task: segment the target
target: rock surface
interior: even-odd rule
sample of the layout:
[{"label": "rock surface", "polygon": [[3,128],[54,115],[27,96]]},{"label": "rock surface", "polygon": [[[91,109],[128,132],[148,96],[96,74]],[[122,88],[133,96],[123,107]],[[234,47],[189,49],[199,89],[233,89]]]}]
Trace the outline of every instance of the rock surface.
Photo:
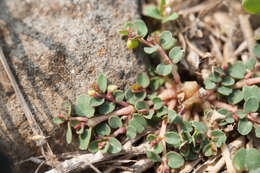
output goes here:
[{"label": "rock surface", "polygon": [[[16,0],[1,0],[0,5],[0,44],[10,65],[38,123],[41,127],[45,134],[51,136],[48,139],[56,153],[76,150],[77,148],[66,145],[64,137],[65,133],[52,123],[52,117],[58,113],[63,98],[67,96],[74,102],[77,96],[87,92],[88,88],[100,73],[104,73],[108,76],[109,80],[123,88],[134,82],[136,73],[144,70],[144,66],[142,58],[138,57],[126,48],[125,42],[117,32],[127,20],[132,20],[139,17],[138,4],[136,0],[28,0],[24,1]],[[1,148],[9,153],[15,161],[20,160],[33,155],[37,155],[36,144],[30,140],[32,133],[30,128],[18,101],[4,73],[3,69],[0,64],[0,76],[4,76],[0,81],[0,134]]]}]

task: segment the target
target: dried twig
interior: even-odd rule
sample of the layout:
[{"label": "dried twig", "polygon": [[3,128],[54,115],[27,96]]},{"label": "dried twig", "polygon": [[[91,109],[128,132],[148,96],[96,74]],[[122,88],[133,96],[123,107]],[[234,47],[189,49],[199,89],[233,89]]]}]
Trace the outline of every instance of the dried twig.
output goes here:
[{"label": "dried twig", "polygon": [[[86,168],[91,165],[89,164],[94,164],[103,160],[108,159],[115,156],[127,153],[132,154],[145,154],[147,146],[148,148],[149,146],[149,144],[148,143],[144,143],[136,147],[134,147],[132,146],[130,141],[124,145],[123,148],[122,152],[118,154],[104,154],[104,156],[101,152],[84,154],[75,156],[70,159],[60,163],[61,167],[62,167],[63,173],[68,173],[77,170],[81,170]],[[57,169],[53,169],[46,172],[44,173],[57,173]]]},{"label": "dried twig", "polygon": [[255,44],[254,34],[250,23],[249,20],[249,15],[239,15],[240,26],[243,33],[244,37],[248,44],[248,48],[251,56],[254,56],[253,52],[253,48]]},{"label": "dried twig", "polygon": [[220,1],[204,1],[206,2],[193,7],[185,9],[186,10],[182,10],[178,13],[185,16],[191,13],[201,12],[202,11],[214,8],[217,4],[218,4],[223,0],[218,0]]},{"label": "dried twig", "polygon": [[[142,159],[140,160],[130,167],[133,168],[135,173],[141,173],[152,167],[154,164],[154,162],[149,159]],[[124,172],[120,172],[123,173],[133,173],[128,171],[122,171]]]},{"label": "dried twig", "polygon": [[220,49],[215,39],[211,34],[209,37],[209,38],[213,46],[212,47],[214,53],[216,57],[217,62],[218,64],[222,64],[223,60],[223,56],[221,52],[220,53]]}]

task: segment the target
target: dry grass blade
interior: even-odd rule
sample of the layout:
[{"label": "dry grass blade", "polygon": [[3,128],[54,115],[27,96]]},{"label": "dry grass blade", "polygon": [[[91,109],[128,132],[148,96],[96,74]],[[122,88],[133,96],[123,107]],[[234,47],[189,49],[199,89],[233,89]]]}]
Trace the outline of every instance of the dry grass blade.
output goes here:
[{"label": "dry grass blade", "polygon": [[253,53],[253,48],[255,44],[254,34],[250,23],[249,20],[249,15],[239,15],[240,26],[243,33],[244,37],[247,42],[249,51],[251,56],[255,55]]},{"label": "dry grass blade", "polygon": [[[28,105],[25,100],[21,91],[10,68],[6,59],[4,55],[1,46],[0,49],[0,60],[7,74],[12,85],[24,111],[26,118],[33,132],[34,136],[42,136],[41,140],[37,140],[36,142],[38,146],[40,146],[41,152],[42,150],[42,155],[45,157],[46,161],[49,165],[53,167],[57,167],[57,162],[56,158],[51,149],[48,143],[45,139],[44,135],[40,127],[34,117]],[[58,167],[59,172],[61,172],[59,168]],[[44,146],[46,147],[44,151]],[[46,149],[46,154],[45,152]]]}]

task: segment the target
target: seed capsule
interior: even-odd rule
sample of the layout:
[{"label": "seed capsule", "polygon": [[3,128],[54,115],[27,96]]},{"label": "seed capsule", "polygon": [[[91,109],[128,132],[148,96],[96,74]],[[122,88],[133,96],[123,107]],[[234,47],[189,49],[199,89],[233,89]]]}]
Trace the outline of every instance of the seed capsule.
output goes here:
[{"label": "seed capsule", "polygon": [[135,39],[130,39],[132,40],[128,39],[127,43],[127,47],[130,49],[132,49],[136,48],[139,44],[137,40]]}]

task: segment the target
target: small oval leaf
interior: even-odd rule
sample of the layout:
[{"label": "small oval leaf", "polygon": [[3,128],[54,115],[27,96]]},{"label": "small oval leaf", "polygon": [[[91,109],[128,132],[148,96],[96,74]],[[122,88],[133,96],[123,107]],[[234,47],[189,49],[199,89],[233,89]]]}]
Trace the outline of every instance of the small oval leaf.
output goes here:
[{"label": "small oval leaf", "polygon": [[172,69],[172,65],[168,64],[170,65],[159,64],[158,66],[157,64],[156,71],[159,75],[166,76],[170,74],[171,74]]},{"label": "small oval leaf", "polygon": [[109,124],[111,128],[118,128],[122,127],[123,124],[122,123],[121,119],[117,116],[111,116],[108,121]]},{"label": "small oval leaf", "polygon": [[69,145],[72,141],[72,131],[70,122],[68,122],[67,125],[66,138],[67,145],[68,143]]},{"label": "small oval leaf", "polygon": [[122,146],[120,142],[115,138],[114,137],[110,137],[109,140],[110,146],[108,150],[109,153],[117,153],[121,151],[122,150]]},{"label": "small oval leaf", "polygon": [[184,165],[184,161],[183,157],[179,154],[175,152],[168,152],[166,155],[167,160],[168,158],[168,165],[172,168],[179,168],[183,166]]},{"label": "small oval leaf", "polygon": [[104,94],[106,92],[107,86],[107,79],[105,75],[104,74],[100,74],[98,77],[97,82],[98,87]]},{"label": "small oval leaf", "polygon": [[172,62],[176,64],[181,61],[183,54],[183,52],[181,48],[177,46],[173,48],[172,48],[169,53],[169,57],[174,61]]},{"label": "small oval leaf", "polygon": [[145,73],[139,73],[137,77],[137,81],[136,79],[138,85],[142,86],[143,88],[147,88],[149,85],[150,84],[150,80],[147,74]]},{"label": "small oval leaf", "polygon": [[242,135],[246,135],[250,133],[251,131],[253,126],[252,123],[245,118],[241,120],[240,120],[238,124],[238,132]]},{"label": "small oval leaf", "polygon": [[88,148],[89,143],[91,138],[92,128],[88,128],[90,129],[85,129],[84,133],[79,135],[78,141],[79,149],[82,150],[87,150]]}]

